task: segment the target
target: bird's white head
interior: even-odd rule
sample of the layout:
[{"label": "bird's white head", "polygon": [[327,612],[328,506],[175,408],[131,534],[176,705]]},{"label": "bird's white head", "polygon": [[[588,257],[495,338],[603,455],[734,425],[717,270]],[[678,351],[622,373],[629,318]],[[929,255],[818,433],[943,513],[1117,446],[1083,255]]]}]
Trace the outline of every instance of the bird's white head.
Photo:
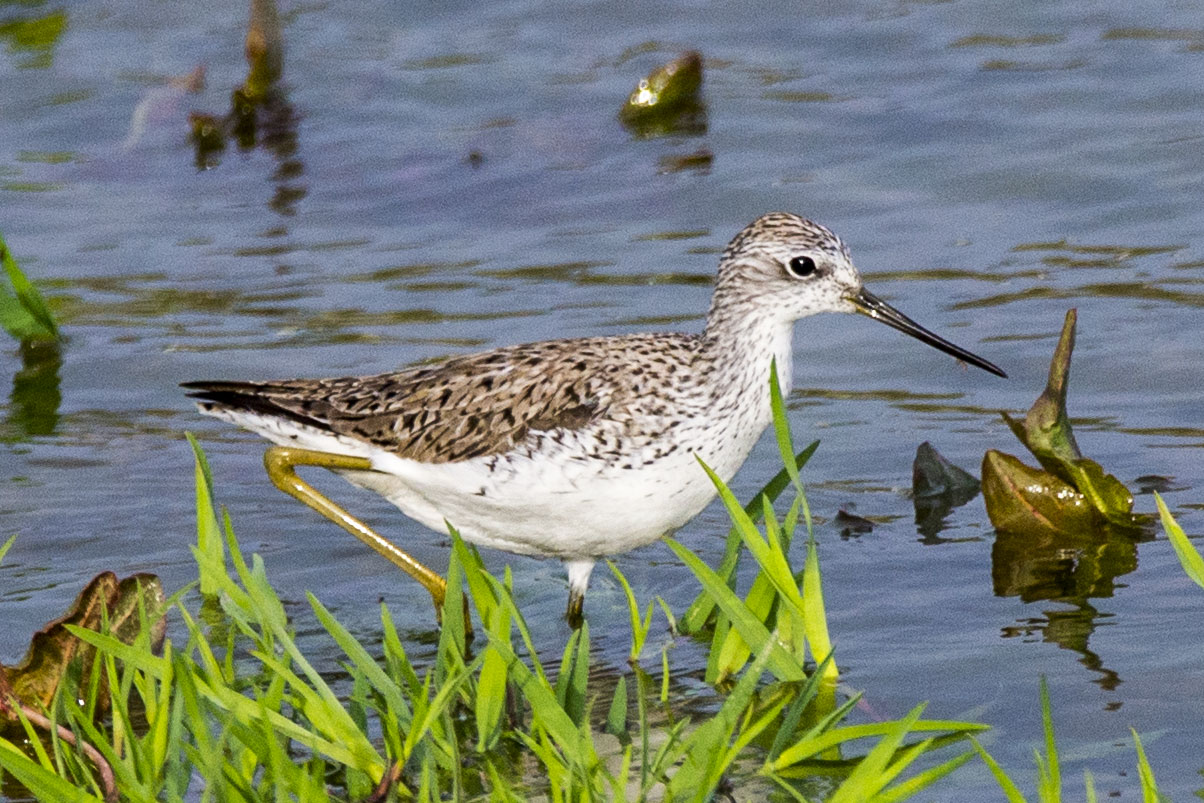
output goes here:
[{"label": "bird's white head", "polygon": [[770,321],[783,326],[801,318],[823,312],[861,313],[899,330],[961,360],[1003,377],[1007,375],[993,364],[935,335],[865,289],[844,242],[826,227],[791,213],[773,212],[760,217],[736,235],[723,252],[708,327],[728,325],[735,319]]},{"label": "bird's white head", "polygon": [[752,303],[775,318],[790,321],[822,312],[855,312],[849,299],[862,288],[862,282],[844,243],[826,227],[790,213],[775,212],[763,215],[736,235],[724,251],[717,280],[716,297],[724,303]]}]

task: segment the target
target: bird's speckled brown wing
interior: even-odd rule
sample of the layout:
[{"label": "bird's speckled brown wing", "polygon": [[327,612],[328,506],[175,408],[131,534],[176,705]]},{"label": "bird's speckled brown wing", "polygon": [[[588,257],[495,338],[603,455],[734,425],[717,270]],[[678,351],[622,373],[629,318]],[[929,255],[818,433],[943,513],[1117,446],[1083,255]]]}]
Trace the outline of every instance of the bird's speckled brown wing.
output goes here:
[{"label": "bird's speckled brown wing", "polygon": [[504,453],[522,442],[531,431],[577,430],[600,418],[630,419],[635,407],[647,406],[651,375],[683,374],[696,352],[696,337],[664,334],[596,338],[528,344],[450,359],[439,364],[374,376],[266,382],[192,382],[183,384],[201,403],[279,417],[370,443],[402,457],[432,463],[451,462]]}]

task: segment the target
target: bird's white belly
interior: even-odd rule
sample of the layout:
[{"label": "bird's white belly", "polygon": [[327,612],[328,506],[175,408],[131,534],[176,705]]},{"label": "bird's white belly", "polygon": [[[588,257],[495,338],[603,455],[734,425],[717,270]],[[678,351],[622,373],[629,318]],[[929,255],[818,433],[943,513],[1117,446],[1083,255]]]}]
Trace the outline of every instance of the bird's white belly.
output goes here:
[{"label": "bird's white belly", "polygon": [[520,454],[440,464],[420,463],[391,455],[375,455],[372,462],[381,473],[348,478],[382,494],[409,516],[441,532],[449,522],[470,542],[519,553],[554,556],[564,559],[592,557],[614,554],[648,544],[690,520],[715,496],[715,488],[691,452],[680,449],[651,465],[628,469],[604,462],[542,453],[536,459]]},{"label": "bird's white belly", "polygon": [[[674,432],[676,448],[649,461],[640,459],[639,453],[608,461],[591,453],[592,434],[571,434],[558,441],[545,437],[539,448],[449,463],[426,463],[399,457],[366,443],[282,420],[251,413],[217,410],[210,413],[253,430],[277,444],[369,458],[376,471],[337,471],[352,483],[382,495],[410,517],[438,532],[445,532],[448,522],[469,542],[508,551],[566,559],[593,558],[620,553],[654,541],[689,521],[715,497],[715,487],[698,462],[695,452],[725,481],[733,477],[764,428],[764,413],[711,421],[691,420]],[[647,454],[668,448],[668,441],[648,445]]]}]

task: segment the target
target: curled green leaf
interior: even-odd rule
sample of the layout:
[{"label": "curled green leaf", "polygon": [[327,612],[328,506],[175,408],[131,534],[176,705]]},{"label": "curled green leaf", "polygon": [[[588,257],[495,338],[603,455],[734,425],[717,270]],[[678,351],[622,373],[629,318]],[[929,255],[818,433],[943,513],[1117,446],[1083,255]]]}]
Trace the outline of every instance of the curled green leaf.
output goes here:
[{"label": "curled green leaf", "polygon": [[989,450],[984,457],[982,468],[982,490],[988,514],[993,525],[997,530],[1031,532],[1035,535],[1077,532],[1093,527],[1096,521],[1094,511],[1085,497],[1069,484],[1043,470],[1029,467],[1013,456],[994,450]]}]

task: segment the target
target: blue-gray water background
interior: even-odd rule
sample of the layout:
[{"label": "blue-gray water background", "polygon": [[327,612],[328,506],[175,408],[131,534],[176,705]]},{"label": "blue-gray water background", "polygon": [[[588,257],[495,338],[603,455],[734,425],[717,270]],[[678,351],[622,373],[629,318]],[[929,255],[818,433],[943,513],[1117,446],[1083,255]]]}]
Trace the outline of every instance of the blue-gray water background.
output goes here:
[{"label": "blue-gray water background", "polygon": [[[975,475],[986,448],[1022,452],[996,411],[1026,409],[1040,391],[1065,309],[1080,309],[1070,403],[1080,446],[1127,484],[1153,474],[1188,533],[1200,533],[1204,507],[1204,29],[1204,3],[589,3],[288,3],[282,7],[290,120],[271,147],[228,148],[209,169],[199,170],[186,134],[189,111],[224,114],[243,73],[243,3],[33,2],[0,4],[0,233],[60,314],[67,337],[58,378],[30,395],[16,346],[0,344],[0,376],[14,388],[0,403],[0,538],[20,534],[0,571],[0,662],[18,661],[31,632],[61,612],[86,580],[101,570],[157,572],[171,591],[193,577],[192,457],[182,434],[191,429],[208,449],[218,493],[246,547],[261,553],[313,651],[334,663],[335,652],[309,619],[303,593],[312,588],[358,635],[373,638],[383,598],[418,638],[434,628],[425,592],[351,538],[273,489],[262,472],[260,439],[195,414],[175,385],[186,379],[370,374],[441,356],[552,337],[700,327],[719,250],[738,229],[766,210],[796,210],[844,236],[870,287],[921,322],[1006,368],[1007,382],[970,369],[864,318],[825,316],[798,324],[791,419],[798,441],[823,440],[806,470],[838,660],[850,687],[865,690],[870,712],[892,718],[929,699],[929,716],[978,718],[995,725],[988,747],[1031,790],[1032,748],[1040,739],[1038,676],[1048,676],[1069,790],[1089,768],[1102,795],[1138,796],[1129,727],[1141,731],[1162,789],[1181,801],[1204,785],[1204,593],[1186,579],[1161,531],[1118,576],[1095,576],[1090,554],[1070,551],[1034,569],[997,540],[979,497],[921,533],[908,495],[912,456],[924,439]],[[638,76],[687,47],[706,57],[707,130],[697,134],[637,139],[614,116]],[[487,552],[490,567],[514,566],[516,588],[550,656],[564,644],[560,565]],[[679,612],[698,590],[692,576],[659,543],[618,558],[642,601],[660,593]],[[369,495],[334,481],[321,484],[434,567],[446,566],[446,542]],[[628,643],[623,593],[602,569],[587,601],[599,663],[621,672]],[[713,564],[727,520],[714,505],[678,535]],[[993,799],[999,791],[980,766],[941,783],[931,800]],[[777,470],[776,451],[766,438],[734,483],[745,497]],[[701,673],[702,653],[680,641],[670,655],[684,675]],[[873,532],[853,536],[831,521],[841,509],[875,520]],[[206,64],[206,89],[189,95],[165,82]],[[709,166],[674,161],[706,149]]]}]

